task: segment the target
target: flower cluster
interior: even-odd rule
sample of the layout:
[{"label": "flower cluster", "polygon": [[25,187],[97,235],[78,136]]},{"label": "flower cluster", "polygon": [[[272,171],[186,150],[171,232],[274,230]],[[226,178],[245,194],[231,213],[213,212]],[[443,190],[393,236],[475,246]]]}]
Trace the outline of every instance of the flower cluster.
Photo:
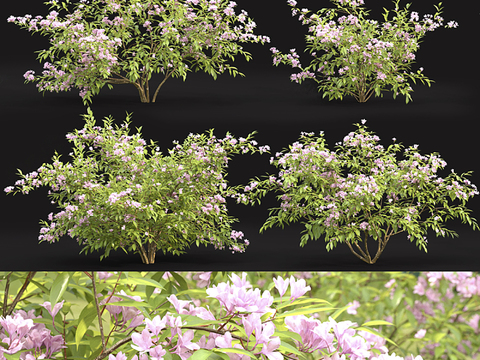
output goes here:
[{"label": "flower cluster", "polygon": [[[105,305],[106,310],[108,311],[114,320],[114,327],[120,329],[126,328],[127,329],[134,328],[138,326],[143,322],[144,318],[141,312],[137,308],[130,306],[108,305],[108,303],[119,302],[124,301],[125,298],[140,302],[143,301],[140,296],[129,296],[123,290],[116,294],[125,297],[124,298],[117,296],[110,293],[107,297],[100,302],[100,305]],[[127,327],[128,321],[129,323]]]},{"label": "flower cluster", "polygon": [[[280,207],[271,210],[271,214],[262,227],[262,231],[276,225],[305,220],[305,230],[301,240],[302,246],[310,239],[317,239],[324,233],[328,251],[338,244],[345,242],[356,256],[369,263],[375,263],[391,236],[407,231],[410,241],[416,240],[417,246],[426,250],[426,229],[432,229],[439,236],[456,235],[453,231],[446,229],[443,223],[448,218],[457,217],[478,229],[475,219],[471,218],[465,204],[472,197],[479,194],[477,188],[466,177],[468,173],[461,175],[451,172],[445,179],[436,173],[447,164],[438,154],[420,155],[417,144],[404,150],[403,159],[396,159],[403,146],[396,142],[385,148],[379,144],[379,137],[367,130],[364,124],[356,124],[359,130],[349,133],[336,147],[336,151],[328,150],[322,132],[318,138],[310,133],[302,133],[300,140],[289,146],[289,150],[276,154],[276,158],[271,157],[271,163],[280,170],[277,176],[270,175],[263,181],[255,180],[256,186],[245,188],[244,193],[235,195],[238,202],[251,203],[257,201],[269,191],[279,192]],[[381,245],[374,257],[370,255],[367,247],[361,248],[358,243],[366,242],[369,237],[379,241]]]},{"label": "flower cluster", "polygon": [[[192,304],[192,301],[180,300],[173,294],[166,299],[175,308],[176,314],[168,312],[162,316],[158,315],[144,321],[145,328],[131,335],[132,348],[139,352],[132,356],[132,360],[163,359],[167,353],[178,355],[182,360],[198,355],[219,354],[226,353],[231,360],[240,360],[250,357],[274,360],[280,360],[293,355],[316,354],[331,359],[388,359],[396,354],[388,355],[385,338],[365,331],[354,329],[357,325],[350,321],[337,322],[331,316],[328,321],[322,322],[312,317],[277,312],[281,307],[294,306],[310,288],[302,278],[298,280],[292,276],[287,280],[281,277],[273,278],[275,287],[281,295],[281,299],[275,299],[267,289],[262,293],[258,288],[253,289],[244,272],[241,277],[235,274],[230,275],[231,284],[223,282],[206,289],[208,296],[218,300],[221,310],[214,315],[209,309]],[[290,301],[282,305],[273,305],[282,299],[289,286],[291,294]],[[110,355],[110,360],[125,360],[129,358],[122,351],[114,355]],[[201,326],[193,326],[197,322],[201,320]],[[423,359],[417,355],[418,360]]]},{"label": "flower cluster", "polygon": [[[41,316],[35,316],[33,309],[27,312],[20,310],[14,313],[13,316],[0,317],[0,338],[1,342],[7,344],[6,348],[0,346],[0,359],[6,360],[4,354],[10,355],[21,352],[20,359],[25,360],[44,359],[55,358],[55,353],[66,347],[62,335],[52,335],[50,330],[42,323],[34,323],[33,319],[41,319]],[[63,305],[63,302],[56,304],[53,311],[49,302],[45,302],[42,306],[46,308],[53,318]]]},{"label": "flower cluster", "polygon": [[[214,77],[226,71],[235,76],[239,71],[227,62],[239,53],[250,60],[250,54],[244,51],[240,44],[247,42],[263,43],[271,41],[268,37],[253,34],[256,24],[243,9],[238,15],[235,11],[236,3],[232,1],[185,0],[179,1],[145,0],[128,3],[117,1],[94,1],[90,2],[80,1],[72,6],[69,1],[51,2],[53,9],[47,17],[26,15],[22,17],[10,16],[6,21],[14,23],[31,32],[38,32],[50,37],[50,48],[40,51],[38,60],[55,59],[53,64],[45,63],[43,73],[37,76],[31,69],[24,75],[27,82],[35,80],[40,91],[64,91],[76,87],[80,89],[80,94],[86,103],[105,85],[120,84],[132,84],[137,88],[142,102],[155,101],[160,88],[169,77],[185,77],[190,69],[203,70]],[[162,73],[165,77],[151,98],[148,82],[154,73]],[[66,9],[70,12],[63,17],[59,14]]]},{"label": "flower cluster", "polygon": [[257,148],[251,134],[246,138],[237,139],[228,133],[223,139],[214,137],[212,130],[207,134],[190,134],[183,144],[176,142],[167,155],[162,154],[154,144],[147,146],[140,133],[130,136],[128,127],[129,117],[123,126],[114,128],[111,119],[104,120],[104,127],[96,126],[93,115],[89,109],[84,128],[67,135],[67,139],[74,144],[71,163],[63,163],[56,154],[51,164],[45,164],[35,171],[26,175],[20,174],[22,178],[15,183],[16,187],[6,187],[6,193],[21,192],[26,194],[33,189],[43,186],[50,187],[49,197],[60,205],[61,211],[48,216],[49,222],[43,221],[38,240],[52,242],[66,235],[76,239],[86,252],[104,248],[105,254],[101,257],[108,256],[109,251],[121,248],[141,255],[143,262],[153,263],[156,250],[180,255],[191,244],[211,244],[219,249],[228,248],[234,252],[243,252],[248,240],[242,241],[243,233],[232,229],[231,224],[237,220],[229,216],[225,198],[235,194],[236,190],[228,185],[225,174],[231,155],[266,151],[265,147]]},{"label": "flower cluster", "polygon": [[[409,12],[408,7],[399,9],[399,0],[394,0],[395,8],[393,17],[389,19],[389,11],[385,10],[383,25],[375,20],[368,19],[366,10],[362,7],[363,1],[332,0],[337,9],[324,8],[313,14],[307,9],[296,8],[296,1],[287,1],[292,8],[292,16],[298,16],[299,21],[308,26],[309,35],[306,35],[307,48],[313,58],[307,67],[302,67],[295,49],[291,49],[289,54],[284,54],[274,47],[271,48],[274,66],[283,63],[301,71],[291,75],[291,80],[300,83],[307,79],[314,79],[319,85],[318,89],[331,99],[341,99],[347,95],[354,96],[357,101],[366,102],[372,95],[379,96],[390,87],[394,98],[400,93],[406,97],[406,102],[410,101],[412,89],[409,80],[413,81],[418,80],[429,85],[431,81],[423,73],[421,67],[415,74],[410,70],[420,43],[425,34],[442,26],[444,21],[441,15],[442,10],[439,3],[435,15],[426,14],[421,21],[417,12]],[[453,29],[459,25],[454,21],[450,21],[444,27]]]}]

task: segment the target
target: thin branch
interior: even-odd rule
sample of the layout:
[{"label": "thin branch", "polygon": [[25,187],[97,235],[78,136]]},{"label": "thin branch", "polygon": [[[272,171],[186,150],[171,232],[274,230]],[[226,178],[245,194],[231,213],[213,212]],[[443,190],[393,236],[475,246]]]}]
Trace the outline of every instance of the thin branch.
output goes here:
[{"label": "thin branch", "polygon": [[5,317],[7,316],[6,311],[7,313],[7,308],[8,294],[10,282],[10,277],[12,273],[11,271],[7,276],[5,288],[3,306],[3,312],[2,310],[3,317]]},{"label": "thin branch", "polygon": [[[205,331],[218,334],[220,335],[224,335],[227,331],[228,330],[224,330],[218,329],[220,330],[211,329],[206,327],[196,326],[183,326],[182,329],[198,330]],[[235,335],[231,334],[232,338],[238,339],[239,340],[248,342],[248,339]]]},{"label": "thin branch", "polygon": [[92,272],[92,282],[94,294],[94,299],[97,312],[98,320],[102,343],[102,353],[106,350],[105,337],[104,338],[103,326],[102,322],[100,309],[99,307],[97,293],[95,281],[95,272]]},{"label": "thin branch", "polygon": [[153,97],[152,102],[155,102],[157,96],[160,89],[168,78],[170,77],[177,68],[176,66],[171,72],[167,72],[167,74],[163,80],[159,85],[156,90]]},{"label": "thin branch", "polygon": [[117,349],[123,345],[127,343],[131,340],[131,335],[129,335],[121,340],[115,344],[110,348],[104,351],[95,358],[94,360],[100,360],[108,356],[112,353]]},{"label": "thin branch", "polygon": [[111,293],[110,295],[107,299],[104,307],[101,312],[102,316],[104,311],[106,309],[106,305],[110,300],[114,294],[114,293],[119,282],[119,280],[122,274],[122,272],[120,272],[116,282],[114,288]]},{"label": "thin branch", "polygon": [[363,257],[356,253],[349,242],[347,240],[347,244],[353,254],[359,258],[361,260],[366,262],[366,261]]},{"label": "thin branch", "polygon": [[29,272],[22,287],[19,291],[17,295],[12,303],[8,308],[7,315],[10,315],[13,311],[18,302],[20,301],[22,296],[29,284],[31,280],[34,276],[36,272],[35,271],[31,272],[33,271]]}]

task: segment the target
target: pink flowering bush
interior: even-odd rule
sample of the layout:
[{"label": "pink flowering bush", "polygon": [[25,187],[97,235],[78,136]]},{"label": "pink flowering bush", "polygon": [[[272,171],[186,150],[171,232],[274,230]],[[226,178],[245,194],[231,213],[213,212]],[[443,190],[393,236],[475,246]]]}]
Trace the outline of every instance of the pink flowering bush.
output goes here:
[{"label": "pink flowering bush", "polygon": [[[76,299],[57,318],[63,318],[53,326],[63,329],[62,336],[68,345],[64,350],[63,358],[81,358],[119,360],[182,359],[205,359],[211,357],[226,359],[259,359],[280,360],[286,358],[297,359],[404,359],[388,351],[387,340],[373,326],[391,324],[385,320],[367,321],[360,326],[350,320],[336,321],[349,306],[336,307],[326,300],[312,296],[312,287],[302,278],[265,275],[268,289],[261,290],[249,281],[250,274],[210,274],[210,283],[207,288],[197,288],[191,274],[163,273],[120,273],[100,279],[99,273],[79,272],[37,275],[30,273],[24,281],[21,276],[15,279],[12,273],[5,274],[0,289],[6,299],[12,288],[23,283],[17,295],[25,295],[26,287],[30,288],[31,296],[25,296],[16,305],[32,308],[30,316],[44,306],[36,303],[48,297]],[[11,336],[32,336],[31,329],[21,319],[14,325],[8,316],[0,322],[4,331]],[[129,313],[132,322],[117,321]],[[27,360],[44,358],[36,354]],[[415,360],[423,360],[420,355]]]},{"label": "pink flowering bush", "polygon": [[49,195],[53,203],[57,202],[60,212],[48,215],[48,221],[41,221],[40,241],[55,242],[66,234],[77,240],[83,252],[104,251],[101,259],[108,256],[111,250],[122,249],[127,252],[139,253],[144,264],[154,263],[157,250],[178,255],[191,245],[210,244],[219,249],[227,248],[235,252],[243,252],[249,240],[242,241],[243,233],[232,229],[232,224],[237,220],[227,214],[226,197],[236,194],[234,188],[228,186],[226,178],[226,168],[232,155],[268,151],[268,146],[257,147],[252,134],[245,138],[235,138],[227,133],[224,139],[216,138],[211,131],[205,134],[190,134],[182,144],[178,143],[164,155],[154,143],[147,144],[140,133],[129,135],[129,116],[121,127],[113,125],[113,118],[104,119],[104,127],[96,126],[93,114],[90,110],[85,116],[86,125],[82,130],[76,130],[65,137],[73,144],[70,162],[63,163],[57,153],[52,159],[52,163],[43,165],[35,171],[25,175],[20,172],[20,180],[5,189],[7,193],[28,193],[35,188],[46,186],[50,188]]},{"label": "pink flowering bush", "polygon": [[[50,48],[39,51],[38,59],[43,62],[43,72],[37,76],[32,69],[23,74],[27,82],[37,82],[38,91],[65,91],[75,87],[80,89],[80,95],[86,103],[106,85],[131,84],[137,88],[142,102],[155,102],[160,89],[169,77],[182,77],[185,81],[188,71],[204,71],[214,77],[227,71],[234,76],[241,73],[228,62],[241,53],[248,61],[252,56],[242,48],[241,44],[248,42],[262,43],[269,42],[269,37],[256,35],[252,32],[256,25],[245,10],[235,12],[236,2],[223,0],[138,0],[129,2],[113,0],[80,0],[73,4],[69,1],[48,1],[51,10],[47,17],[27,15],[20,17],[10,16],[7,20],[33,33],[39,33],[50,38]],[[150,90],[149,82],[156,73],[161,73],[163,78],[154,92]]]},{"label": "pink flowering bush", "polygon": [[[308,240],[317,240],[324,234],[327,251],[331,250],[339,243],[346,243],[355,256],[370,264],[375,263],[393,235],[407,232],[407,238],[421,249],[427,251],[427,230],[431,229],[439,236],[458,236],[455,232],[446,228],[444,223],[450,218],[458,218],[478,230],[478,225],[466,205],[469,199],[479,194],[476,187],[466,178],[470,173],[459,175],[453,171],[443,178],[436,173],[447,165],[438,154],[421,155],[417,144],[403,150],[403,145],[395,142],[386,148],[379,144],[379,137],[367,129],[363,124],[356,124],[358,129],[344,137],[343,142],[337,143],[335,152],[328,148],[322,132],[317,138],[313,133],[302,133],[300,139],[269,161],[280,170],[277,176],[266,176],[265,180],[255,179],[236,196],[238,202],[249,204],[259,201],[269,191],[279,192],[278,199],[280,207],[271,209],[270,214],[260,231],[273,227],[301,221],[305,226],[300,245],[305,245]],[[370,254],[367,243],[370,238],[378,242],[376,254]],[[403,152],[403,159],[398,159],[396,155]]]},{"label": "pink flowering bush", "polygon": [[[392,91],[394,99],[399,94],[404,95],[407,103],[411,100],[412,84],[418,80],[429,85],[432,81],[425,76],[421,67],[415,72],[410,71],[421,40],[427,33],[443,26],[441,2],[436,8],[436,13],[424,15],[421,20],[417,12],[409,11],[410,3],[401,9],[399,5],[400,0],[394,0],[395,8],[391,11],[385,9],[383,24],[368,18],[368,11],[363,6],[364,0],[331,0],[336,9],[324,8],[315,13],[306,8],[298,9],[296,0],[287,0],[292,9],[292,16],[298,16],[298,20],[309,27],[306,37],[306,49],[313,58],[307,68],[301,65],[300,58],[295,49],[291,49],[289,53],[284,54],[274,47],[271,48],[274,65],[287,64],[300,71],[291,75],[291,80],[300,83],[307,79],[312,79],[319,84],[318,88],[329,100],[352,96],[359,102],[366,102],[372,95],[383,96],[382,91]],[[444,27],[454,28],[459,25],[454,21],[449,21]]]}]

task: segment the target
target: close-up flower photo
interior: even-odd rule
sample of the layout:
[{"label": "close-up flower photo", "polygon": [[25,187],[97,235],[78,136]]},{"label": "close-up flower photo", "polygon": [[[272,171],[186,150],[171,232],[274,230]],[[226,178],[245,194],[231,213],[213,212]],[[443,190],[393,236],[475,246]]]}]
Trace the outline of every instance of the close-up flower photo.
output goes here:
[{"label": "close-up flower photo", "polygon": [[480,275],[470,272],[341,272],[249,273],[221,272],[85,272],[6,272],[1,274],[0,289],[3,311],[0,317],[0,356],[4,359],[68,359],[72,358],[121,360],[142,359],[266,359],[270,360],[293,359],[359,359],[384,360],[477,359],[480,351],[479,323],[480,297]]}]

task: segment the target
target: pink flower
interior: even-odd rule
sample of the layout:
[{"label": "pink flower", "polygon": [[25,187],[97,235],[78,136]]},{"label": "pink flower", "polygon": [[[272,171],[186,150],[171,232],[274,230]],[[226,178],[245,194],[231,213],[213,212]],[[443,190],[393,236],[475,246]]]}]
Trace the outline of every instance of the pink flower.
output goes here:
[{"label": "pink flower", "polygon": [[352,305],[347,309],[347,313],[353,315],[357,314],[356,308],[360,307],[360,303],[356,300],[354,300],[354,301],[347,304],[348,305]]},{"label": "pink flower", "polygon": [[150,349],[149,354],[153,359],[158,360],[156,359],[160,360],[164,358],[162,357],[166,354],[166,350],[162,348],[162,346],[161,345],[157,345],[152,349]]},{"label": "pink flower", "polygon": [[54,319],[56,315],[61,308],[62,308],[65,301],[64,299],[62,302],[55,304],[53,310],[52,310],[50,302],[44,302],[44,303],[40,305],[45,308]]},{"label": "pink flower", "polygon": [[112,354],[109,355],[109,360],[127,360],[127,358],[125,354],[124,354],[120,351],[116,356]]},{"label": "pink flower", "polygon": [[422,339],[425,335],[426,333],[426,329],[421,329],[413,336],[418,339]]},{"label": "pink flower", "polygon": [[275,288],[279,291],[281,298],[284,295],[288,287],[289,283],[289,279],[284,280],[283,278],[279,277],[275,278],[273,278],[274,284],[275,282]]},{"label": "pink flower", "polygon": [[385,74],[381,72],[377,72],[377,79],[381,80],[385,80],[386,79],[386,75]]},{"label": "pink flower", "polygon": [[193,277],[194,280],[197,280],[197,287],[205,287],[209,285],[212,272],[210,271],[211,272],[206,272],[196,273]]},{"label": "pink flower", "polygon": [[146,319],[145,318],[146,329],[147,329],[152,332],[154,336],[158,336],[161,330],[165,328],[167,320],[165,316],[162,320],[157,314],[152,320]]},{"label": "pink flower", "polygon": [[153,344],[150,332],[146,329],[144,329],[141,334],[137,333],[133,333],[131,336],[132,341],[134,345],[132,345],[133,348],[139,351],[144,352],[148,351]]},{"label": "pink flower", "polygon": [[290,282],[291,295],[290,300],[292,301],[304,295],[307,291],[311,290],[311,286],[306,286],[306,281],[303,279],[296,281],[294,277],[292,275],[289,280]]}]

